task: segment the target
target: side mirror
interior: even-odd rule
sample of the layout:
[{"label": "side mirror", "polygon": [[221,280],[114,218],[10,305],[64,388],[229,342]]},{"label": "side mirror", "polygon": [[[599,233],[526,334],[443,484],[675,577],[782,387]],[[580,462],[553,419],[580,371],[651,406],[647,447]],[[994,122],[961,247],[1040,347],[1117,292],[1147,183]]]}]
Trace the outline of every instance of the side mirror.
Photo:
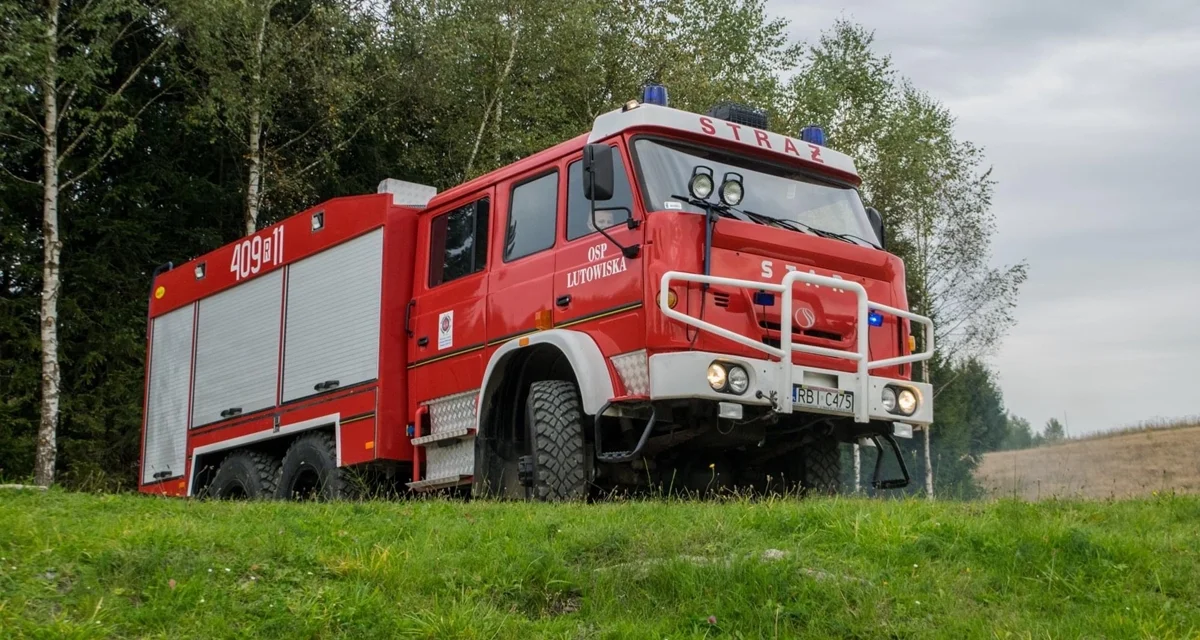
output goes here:
[{"label": "side mirror", "polygon": [[612,199],[614,186],[614,177],[613,148],[607,144],[589,144],[584,147],[583,160],[583,185],[585,197],[592,201]]},{"label": "side mirror", "polygon": [[883,217],[881,213],[873,207],[867,207],[866,210],[871,226],[878,240],[881,249],[886,249],[885,228]]}]

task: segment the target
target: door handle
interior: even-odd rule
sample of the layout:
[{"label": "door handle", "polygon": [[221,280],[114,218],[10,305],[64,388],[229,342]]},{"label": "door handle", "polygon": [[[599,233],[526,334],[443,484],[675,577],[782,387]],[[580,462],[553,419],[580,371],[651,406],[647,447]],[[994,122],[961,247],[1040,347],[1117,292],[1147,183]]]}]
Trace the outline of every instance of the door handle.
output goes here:
[{"label": "door handle", "polygon": [[423,347],[427,346],[429,342],[429,338],[427,336],[423,336],[417,339],[417,344],[419,347]]},{"label": "door handle", "polygon": [[404,325],[406,334],[409,338],[413,337],[413,332],[411,322],[412,312],[416,303],[415,299],[409,301],[406,307]]},{"label": "door handle", "polygon": [[572,299],[571,295],[568,294],[557,297],[555,302],[558,307],[568,307]]}]

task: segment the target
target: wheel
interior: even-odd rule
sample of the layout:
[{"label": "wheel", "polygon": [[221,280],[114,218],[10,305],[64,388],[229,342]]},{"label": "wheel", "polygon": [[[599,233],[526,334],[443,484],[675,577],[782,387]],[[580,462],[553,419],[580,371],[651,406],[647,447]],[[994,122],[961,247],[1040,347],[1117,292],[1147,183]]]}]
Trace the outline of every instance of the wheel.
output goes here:
[{"label": "wheel", "polygon": [[587,482],[584,457],[585,445],[582,407],[578,390],[573,382],[555,380],[532,383],[527,400],[526,410],[532,466],[529,481],[532,497],[541,501],[572,500],[585,498],[587,494]]},{"label": "wheel", "polygon": [[324,431],[316,431],[302,435],[292,442],[283,458],[277,496],[282,499],[311,499],[334,500],[352,497],[348,480],[344,470],[337,465],[336,444],[332,434]]},{"label": "wheel", "polygon": [[224,499],[269,499],[275,497],[279,480],[280,462],[276,459],[263,453],[242,449],[230,453],[222,462],[207,489],[208,496]]},{"label": "wheel", "polygon": [[800,449],[799,454],[801,488],[803,492],[821,495],[836,495],[840,487],[841,455],[838,441],[830,436],[811,442]]}]

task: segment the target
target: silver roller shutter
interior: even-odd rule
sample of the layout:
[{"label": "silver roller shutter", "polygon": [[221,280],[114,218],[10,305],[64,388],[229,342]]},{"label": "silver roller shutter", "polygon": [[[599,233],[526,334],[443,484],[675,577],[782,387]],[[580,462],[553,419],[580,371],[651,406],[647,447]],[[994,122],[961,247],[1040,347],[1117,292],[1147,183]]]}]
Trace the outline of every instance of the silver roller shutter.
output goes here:
[{"label": "silver roller shutter", "polygon": [[244,414],[274,406],[277,392],[280,327],[280,313],[282,302],[282,270],[277,270],[200,301],[192,423],[193,427],[221,420],[223,411],[237,407]]},{"label": "silver roller shutter", "polygon": [[380,329],[381,281],[383,235],[380,229],[326,250],[292,265],[289,270],[284,362],[283,398],[285,402],[316,393],[314,385],[335,379],[343,387],[377,378]]},{"label": "silver roller shutter", "polygon": [[194,305],[189,305],[154,319],[152,329],[149,380],[142,478],[143,484],[155,481],[155,474],[167,473],[157,479],[178,477],[184,474],[185,465],[188,397],[192,359]]}]

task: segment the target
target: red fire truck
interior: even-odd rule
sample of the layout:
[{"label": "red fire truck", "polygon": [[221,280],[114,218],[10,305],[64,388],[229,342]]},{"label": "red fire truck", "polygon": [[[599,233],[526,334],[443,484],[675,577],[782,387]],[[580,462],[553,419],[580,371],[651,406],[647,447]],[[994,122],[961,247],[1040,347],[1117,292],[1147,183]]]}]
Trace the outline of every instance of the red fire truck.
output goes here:
[{"label": "red fire truck", "polygon": [[839,442],[863,442],[895,456],[900,470],[885,479],[876,463],[876,486],[903,486],[909,479],[894,439],[932,421],[932,389],[911,379],[911,365],[933,353],[931,321],[907,311],[903,263],[884,249],[883,217],[861,203],[853,160],[828,146],[815,126],[795,138],[769,131],[763,112],[726,103],[703,115],[667,107],[663,87],[649,86],[643,98],[597,118],[590,132],[445,191],[387,179],[377,194],[336,198],[184,264],[156,270],[151,289],[140,490],[147,493],[244,497],[348,497],[363,480],[419,491],[471,485],[474,494],[571,500],[601,489],[741,487],[833,491],[839,482]]}]

